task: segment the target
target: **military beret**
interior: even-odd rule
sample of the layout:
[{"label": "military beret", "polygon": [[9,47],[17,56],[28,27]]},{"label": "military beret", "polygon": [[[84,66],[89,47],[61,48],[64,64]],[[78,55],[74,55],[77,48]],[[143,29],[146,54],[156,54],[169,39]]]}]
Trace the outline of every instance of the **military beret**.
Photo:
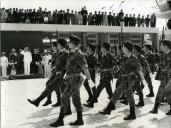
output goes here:
[{"label": "military beret", "polygon": [[53,41],[52,44],[53,47],[57,47],[57,41]]},{"label": "military beret", "polygon": [[57,42],[58,43],[63,47],[65,47],[67,43],[66,39],[62,38],[59,38]]},{"label": "military beret", "polygon": [[123,43],[124,47],[125,47],[130,51],[134,50],[133,49],[133,44],[129,41],[127,41]]},{"label": "military beret", "polygon": [[139,52],[143,51],[142,50],[142,47],[140,45],[136,44],[134,45],[134,49],[135,49]]},{"label": "military beret", "polygon": [[171,48],[171,41],[167,40],[165,40],[161,43],[163,43],[163,45],[166,45],[170,50]]},{"label": "military beret", "polygon": [[14,48],[10,50],[12,51],[17,51],[14,49]]},{"label": "military beret", "polygon": [[149,44],[145,44],[144,46],[150,50],[152,50],[152,46]]},{"label": "military beret", "polygon": [[95,46],[92,44],[88,44],[88,47],[94,51],[95,53]]},{"label": "military beret", "polygon": [[69,37],[70,40],[73,41],[74,44],[80,44],[78,43],[82,40],[80,38],[75,35],[71,34]]},{"label": "military beret", "polygon": [[110,49],[110,44],[109,43],[105,43],[105,41],[102,45],[102,47],[106,48],[107,51],[111,50]]}]

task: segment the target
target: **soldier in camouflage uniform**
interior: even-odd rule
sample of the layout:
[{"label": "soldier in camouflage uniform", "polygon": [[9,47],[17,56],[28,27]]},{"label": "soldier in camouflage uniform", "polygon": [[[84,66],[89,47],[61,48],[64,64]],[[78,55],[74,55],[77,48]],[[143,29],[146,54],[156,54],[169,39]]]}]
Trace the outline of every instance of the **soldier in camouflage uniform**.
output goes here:
[{"label": "soldier in camouflage uniform", "polygon": [[62,96],[62,100],[59,117],[54,123],[50,124],[51,127],[57,127],[65,125],[63,120],[67,109],[69,98],[72,97],[72,101],[74,105],[76,108],[77,116],[77,120],[74,122],[69,124],[72,126],[78,125],[82,125],[84,124],[82,116],[82,109],[80,95],[80,88],[82,84],[83,80],[82,76],[81,75],[82,71],[85,74],[88,80],[89,85],[95,85],[91,79],[91,77],[88,70],[88,66],[83,54],[79,48],[78,47],[80,40],[77,36],[73,35],[69,36],[70,39],[69,46],[71,48],[71,52],[70,52],[67,60],[66,75],[65,77],[67,85],[67,89],[64,92]]},{"label": "soldier in camouflage uniform", "polygon": [[[152,74],[148,63],[145,57],[141,54],[142,48],[142,47],[138,45],[134,45],[134,52],[138,59],[142,67],[144,76],[146,81],[147,81],[148,85],[150,84],[150,86],[148,86],[150,90],[150,94],[154,96],[154,92],[153,91],[151,78]],[[135,81],[135,86],[133,87],[137,92],[139,96],[139,100],[140,100],[138,104],[135,106],[139,107],[144,106],[143,93],[142,88],[140,84],[141,80],[138,74],[136,75],[138,76],[136,82]]]},{"label": "soldier in camouflage uniform", "polygon": [[145,46],[144,44],[145,56],[150,66],[151,71],[154,75],[155,67],[155,56],[152,52],[152,46],[148,44],[146,44]]},{"label": "soldier in camouflage uniform", "polygon": [[122,61],[121,65],[120,76],[120,80],[121,78],[120,84],[116,89],[114,92],[113,97],[112,96],[111,100],[107,106],[104,110],[99,112],[99,113],[104,115],[106,114],[110,114],[113,109],[114,111],[116,102],[124,92],[124,95],[125,93],[128,103],[129,101],[130,109],[130,113],[127,118],[126,116],[124,119],[125,120],[129,120],[136,119],[135,110],[135,103],[133,95],[132,88],[134,86],[135,82],[135,74],[138,72],[141,78],[142,82],[146,85],[146,82],[144,78],[141,65],[138,60],[136,56],[133,53],[132,55],[133,45],[131,42],[128,41],[123,44],[123,48],[122,49],[125,56],[126,56],[124,60]]},{"label": "soldier in camouflage uniform", "polygon": [[113,67],[117,65],[117,59],[111,54],[109,50],[110,50],[110,44],[106,43],[103,43],[101,48],[102,56],[100,60],[99,59],[100,67],[100,83],[97,88],[97,98],[98,98],[101,92],[105,87],[106,89],[106,90],[109,96],[109,100],[111,98],[113,94],[112,90],[111,83],[110,83],[113,78],[113,76],[112,71]]},{"label": "soldier in camouflage uniform", "polygon": [[[158,109],[164,95],[164,93],[166,97],[168,102],[170,105],[171,107],[171,101],[170,103],[171,99],[170,95],[171,93],[171,89],[169,89],[170,84],[171,80],[171,41],[165,40],[163,41],[161,41],[161,50],[164,51],[164,55],[160,58],[160,62],[159,66],[161,71],[160,70],[159,80],[161,80],[160,86],[159,86],[157,94],[155,101],[155,104],[152,110],[152,111],[149,112],[155,114],[159,113],[158,112]],[[169,110],[169,112],[165,114],[167,115],[171,115],[171,110]]]},{"label": "soldier in camouflage uniform", "polygon": [[[65,49],[65,47],[67,43],[68,42],[64,39],[58,39],[58,40],[57,44],[58,43],[57,47],[59,51],[59,53],[57,53],[56,58],[55,68],[53,74],[53,75],[47,83],[47,85],[45,89],[39,97],[34,100],[32,100],[28,99],[28,101],[32,104],[36,106],[40,105],[39,104],[44,98],[50,96],[52,92],[56,90],[57,91],[60,93],[60,96],[58,100],[61,102],[61,94],[64,90],[66,87],[65,80],[64,82],[63,77],[66,72],[66,62],[68,53]],[[70,106],[69,104],[67,114],[71,114],[71,111]]]},{"label": "soldier in camouflage uniform", "polygon": [[[88,68],[92,79],[95,84],[95,79],[97,64],[97,58],[95,56],[95,46],[91,44],[89,44],[88,47],[87,52],[88,50],[88,56],[87,54],[86,59],[88,66]],[[85,103],[84,106],[91,107],[93,108],[94,106],[94,102],[97,102],[96,89],[95,87],[92,88],[92,92],[91,89],[91,85],[88,84],[88,80],[86,79],[84,83],[84,86],[86,90],[88,93],[89,97],[86,105]]]},{"label": "soldier in camouflage uniform", "polygon": [[[50,85],[50,81],[51,82],[55,79],[56,75],[55,71],[55,67],[57,52],[57,42],[53,42],[52,45],[52,49],[53,51],[52,56],[52,60],[51,67],[52,71],[51,74],[52,74],[46,83],[46,88]],[[57,97],[57,103],[51,106],[55,107],[60,105],[60,99],[59,101],[60,97],[60,93],[58,89],[55,89],[55,90]],[[51,95],[50,93],[47,97],[47,99],[45,103],[44,102],[43,106],[46,106],[52,103],[51,99]]]}]

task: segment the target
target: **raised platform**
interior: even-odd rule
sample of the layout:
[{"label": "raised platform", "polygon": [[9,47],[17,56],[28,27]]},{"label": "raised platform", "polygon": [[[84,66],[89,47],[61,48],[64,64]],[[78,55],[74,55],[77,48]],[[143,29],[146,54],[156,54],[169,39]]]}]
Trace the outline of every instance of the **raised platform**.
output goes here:
[{"label": "raised platform", "polygon": [[[13,23],[2,23],[0,24],[1,28],[1,31],[34,31],[51,32],[57,32],[55,31],[64,32],[89,32],[106,33],[120,33],[121,31],[121,27],[119,26],[102,26],[84,25],[68,25],[50,24],[25,24],[17,23],[19,24]],[[159,33],[159,29],[158,28],[154,28],[138,27],[123,27],[123,33]]]}]

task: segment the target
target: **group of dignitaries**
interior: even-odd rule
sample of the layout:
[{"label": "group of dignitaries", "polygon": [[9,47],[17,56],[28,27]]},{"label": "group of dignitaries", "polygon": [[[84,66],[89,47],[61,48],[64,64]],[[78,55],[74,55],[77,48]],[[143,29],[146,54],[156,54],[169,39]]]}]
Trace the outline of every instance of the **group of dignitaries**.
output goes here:
[{"label": "group of dignitaries", "polygon": [[[69,125],[73,126],[80,125],[84,125],[82,114],[82,106],[80,96],[80,88],[82,84],[83,84],[89,96],[87,102],[84,106],[92,108],[94,107],[94,103],[98,103],[98,98],[102,90],[105,88],[109,96],[110,101],[106,107],[102,111],[98,112],[103,115],[112,113],[110,112],[116,109],[115,105],[118,99],[124,98],[124,102],[129,103],[130,109],[130,114],[126,117],[124,117],[124,120],[131,120],[136,119],[135,106],[140,107],[144,106],[143,91],[143,87],[148,85],[150,93],[145,96],[150,97],[154,97],[153,87],[151,79],[152,77],[152,73],[148,62],[145,57],[142,53],[142,47],[138,45],[134,45],[128,41],[124,42],[120,49],[122,52],[120,56],[120,59],[116,59],[110,52],[110,45],[107,43],[103,43],[101,46],[101,52],[102,54],[99,60],[95,55],[95,46],[91,44],[88,44],[87,55],[83,54],[79,47],[80,38],[74,35],[69,36],[70,41],[68,42],[70,50],[68,52],[65,48],[67,44],[66,40],[62,38],[58,39],[57,42],[53,42],[52,46],[53,52],[54,50],[52,61],[53,59],[52,68],[52,75],[46,83],[46,87],[39,97],[33,100],[28,99],[28,102],[38,107],[41,101],[45,98],[48,100],[42,106],[46,106],[52,103],[51,98],[51,93],[55,90],[57,97],[57,102],[51,106],[55,107],[60,106],[60,111],[58,119],[54,122],[49,125],[52,127],[58,127],[64,125],[64,117],[67,115],[71,115],[70,96],[77,112],[77,120]],[[165,41],[161,41],[161,50],[164,52],[160,59],[159,68],[160,69],[159,78],[161,81],[156,98],[155,104],[153,109],[152,109],[151,113],[157,113],[158,109],[163,97],[167,97],[167,101],[171,106],[171,41],[163,40]],[[114,78],[113,77],[116,72],[118,73],[117,77],[116,88],[113,93],[110,81]],[[96,88],[95,84],[95,75],[97,71],[100,71],[100,83]],[[133,95],[136,90],[139,97],[139,102],[135,105],[134,97]],[[146,55],[150,54],[150,45],[145,45],[145,49]],[[171,108],[167,114],[167,115],[171,115]],[[83,75],[85,75],[87,79],[83,79]],[[114,69],[119,66],[118,70]]]}]

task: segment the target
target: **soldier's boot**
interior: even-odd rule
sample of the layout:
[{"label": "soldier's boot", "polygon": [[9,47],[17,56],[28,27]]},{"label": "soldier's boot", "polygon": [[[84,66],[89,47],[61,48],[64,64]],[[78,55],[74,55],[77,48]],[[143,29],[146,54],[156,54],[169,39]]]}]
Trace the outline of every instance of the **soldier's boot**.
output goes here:
[{"label": "soldier's boot", "polygon": [[123,93],[122,96],[118,99],[120,100],[124,100],[125,99],[125,95]]},{"label": "soldier's boot", "polygon": [[165,114],[167,115],[171,115],[171,103],[170,105],[170,110]]},{"label": "soldier's boot", "polygon": [[115,105],[110,101],[106,108],[101,111],[99,111],[100,114],[104,115],[108,114],[106,115],[110,115],[111,111],[116,109]]},{"label": "soldier's boot", "polygon": [[41,106],[46,106],[52,103],[51,98],[51,93],[48,97],[47,95],[47,99],[46,102]]},{"label": "soldier's boot", "polygon": [[57,98],[57,102],[56,103],[51,106],[53,107],[57,107],[61,105],[61,94],[59,90],[55,90]]},{"label": "soldier's boot", "polygon": [[95,97],[94,97],[92,92],[90,96],[89,94],[89,102],[88,102],[85,104],[83,104],[84,106],[92,108],[94,107],[94,104],[95,100],[94,102]]},{"label": "soldier's boot", "polygon": [[135,107],[131,107],[130,105],[130,114],[126,117],[124,117],[124,120],[132,120],[136,119],[135,111]]},{"label": "soldier's boot", "polygon": [[96,87],[94,87],[92,88],[94,99],[94,103],[97,103],[98,101],[97,96],[97,92]]},{"label": "soldier's boot", "polygon": [[77,113],[77,120],[76,121],[69,124],[71,126],[85,125],[84,124],[84,122],[82,116],[82,111],[78,112]]},{"label": "soldier's boot", "polygon": [[40,103],[45,97],[44,93],[42,93],[37,99],[33,100],[27,99],[29,103],[30,103],[36,106],[37,107],[38,107]]},{"label": "soldier's boot", "polygon": [[87,107],[93,108],[94,106],[94,99],[92,98],[90,98],[90,101],[88,103],[84,104],[83,105]]},{"label": "soldier's boot", "polygon": [[63,112],[60,112],[59,117],[55,122],[50,124],[49,126],[51,127],[55,127],[64,126],[64,121],[63,120],[64,116]]},{"label": "soldier's boot", "polygon": [[150,113],[157,114],[158,113],[158,109],[160,104],[159,103],[155,103],[154,107],[150,112]]},{"label": "soldier's boot", "polygon": [[66,111],[65,115],[71,115],[72,114],[70,102],[69,100],[68,108],[67,109],[67,113]]},{"label": "soldier's boot", "polygon": [[141,99],[140,100],[137,105],[134,106],[139,107],[140,107],[144,106],[144,102],[143,98]]},{"label": "soldier's boot", "polygon": [[152,86],[149,86],[150,93],[147,95],[145,96],[148,97],[154,97],[154,94]]},{"label": "soldier's boot", "polygon": [[125,96],[123,101],[120,101],[120,103],[127,105],[128,105],[128,102]]}]

